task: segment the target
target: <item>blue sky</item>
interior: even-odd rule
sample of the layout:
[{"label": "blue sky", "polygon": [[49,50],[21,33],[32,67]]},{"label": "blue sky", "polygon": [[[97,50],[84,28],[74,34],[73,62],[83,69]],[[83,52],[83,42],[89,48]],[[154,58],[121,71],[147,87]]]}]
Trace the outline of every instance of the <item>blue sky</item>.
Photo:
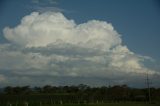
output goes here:
[{"label": "blue sky", "polygon": [[15,27],[20,24],[21,19],[25,16],[30,14],[34,11],[39,11],[40,9],[44,9],[44,11],[54,10],[63,13],[63,15],[69,19],[73,19],[77,25],[78,24],[85,23],[90,20],[97,20],[104,21],[110,23],[111,23],[114,28],[121,36],[122,41],[122,45],[126,45],[129,49],[131,51],[139,55],[144,56],[148,56],[154,59],[154,61],[152,62],[144,62],[144,64],[148,65],[145,67],[150,67],[154,69],[159,70],[160,58],[160,51],[159,47],[160,35],[160,2],[157,0],[55,0],[57,1],[51,0],[1,0],[0,3],[0,44],[3,44],[9,41],[4,37],[3,30],[6,26],[8,26],[12,28]]},{"label": "blue sky", "polygon": [[[80,0],[81,1],[75,0],[68,0],[70,1],[62,0],[57,0],[58,4],[46,4],[49,6],[55,6],[59,8],[64,9],[64,14],[69,18],[74,19],[77,23],[86,22],[87,20],[94,19],[103,20],[112,23],[116,30],[123,36],[123,40],[126,45],[133,51],[139,54],[150,56],[154,58],[158,61],[160,61],[160,51],[159,47],[160,35],[160,12],[159,14],[160,8],[160,3],[156,0],[124,0],[120,1],[114,0],[96,0],[92,1]],[[0,39],[1,43],[2,42],[4,41],[2,31],[5,26],[14,26],[20,23],[21,18],[26,15],[35,10],[34,7],[37,4],[33,4],[31,0],[15,0],[17,1],[9,0],[2,0],[0,3],[1,4],[0,29],[1,34]]]}]

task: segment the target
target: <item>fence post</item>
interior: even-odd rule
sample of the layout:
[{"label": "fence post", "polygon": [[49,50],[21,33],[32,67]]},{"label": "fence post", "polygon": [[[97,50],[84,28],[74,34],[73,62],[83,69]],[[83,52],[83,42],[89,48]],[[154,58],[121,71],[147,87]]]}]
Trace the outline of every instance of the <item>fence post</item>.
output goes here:
[{"label": "fence post", "polygon": [[42,106],[42,102],[40,102],[40,106]]},{"label": "fence post", "polygon": [[28,102],[24,102],[24,106],[28,106]]},{"label": "fence post", "polygon": [[98,105],[98,100],[96,102]]},{"label": "fence post", "polygon": [[63,103],[61,99],[60,103],[62,106]]},{"label": "fence post", "polygon": [[7,106],[11,106],[13,105],[9,102],[8,101]]}]

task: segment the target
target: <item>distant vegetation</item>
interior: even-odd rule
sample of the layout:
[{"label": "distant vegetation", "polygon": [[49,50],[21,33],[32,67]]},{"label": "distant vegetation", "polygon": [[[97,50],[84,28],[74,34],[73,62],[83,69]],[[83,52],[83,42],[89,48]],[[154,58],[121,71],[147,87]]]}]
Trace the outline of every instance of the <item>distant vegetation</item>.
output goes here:
[{"label": "distant vegetation", "polygon": [[[59,86],[59,87],[47,85],[43,87],[38,87],[30,88],[29,86],[17,87],[13,87],[9,86],[4,88],[2,92],[1,90],[0,97],[0,106],[23,106],[22,103],[26,106],[43,106],[44,103],[46,105],[44,106],[49,106],[55,104],[75,104],[79,105],[77,104],[98,104],[111,103],[115,103],[138,102],[147,103],[149,100],[148,93],[148,89],[146,88],[141,89],[135,88],[131,88],[126,85],[118,85],[106,87],[107,86],[99,87],[90,87],[86,85],[81,84],[77,86]],[[160,88],[150,88],[151,94],[151,102],[156,104],[159,103],[160,99]]]}]

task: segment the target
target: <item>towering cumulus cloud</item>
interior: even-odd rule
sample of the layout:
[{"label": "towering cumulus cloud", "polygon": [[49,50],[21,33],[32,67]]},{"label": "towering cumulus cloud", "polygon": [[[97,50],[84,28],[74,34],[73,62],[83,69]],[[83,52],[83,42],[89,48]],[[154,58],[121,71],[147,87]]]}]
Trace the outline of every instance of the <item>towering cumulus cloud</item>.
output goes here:
[{"label": "towering cumulus cloud", "polygon": [[[10,43],[2,44],[0,46],[0,70],[6,70],[9,74],[2,73],[6,80],[10,83],[12,79],[16,80],[17,77],[21,78],[21,81],[30,82],[34,82],[31,80],[35,80],[35,77],[40,78],[44,78],[46,82],[51,82],[50,76],[52,78],[59,77],[63,78],[68,77],[79,78],[79,81],[82,77],[87,78],[95,79],[106,78],[114,79],[118,81],[123,80],[124,82],[126,78],[142,75],[147,72],[151,74],[156,74],[157,72],[149,69],[144,66],[143,63],[148,57],[138,55],[132,52],[124,45],[122,45],[122,40],[120,35],[116,31],[111,24],[104,21],[92,20],[85,23],[80,24],[76,24],[73,20],[67,19],[62,13],[58,12],[48,12],[42,13],[34,12],[22,18],[22,19],[20,24],[14,28],[7,27],[3,29],[4,36],[8,41]],[[12,75],[12,78],[8,78],[6,77]],[[57,82],[55,78],[52,82]]]}]

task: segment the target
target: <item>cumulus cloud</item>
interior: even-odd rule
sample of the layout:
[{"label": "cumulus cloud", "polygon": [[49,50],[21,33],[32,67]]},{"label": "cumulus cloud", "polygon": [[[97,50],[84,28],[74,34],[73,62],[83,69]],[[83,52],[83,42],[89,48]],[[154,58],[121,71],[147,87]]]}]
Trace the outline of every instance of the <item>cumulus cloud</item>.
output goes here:
[{"label": "cumulus cloud", "polygon": [[89,48],[97,48],[97,46],[99,46],[101,50],[102,49],[106,50],[117,45],[121,44],[121,40],[118,33],[114,30],[111,24],[105,22],[93,20],[83,24],[77,25],[76,24],[73,20],[69,20],[60,13],[53,12],[40,14],[37,12],[33,12],[30,16],[26,16],[21,20],[21,24],[14,28],[12,28],[6,27],[4,30],[4,34],[7,39],[12,42],[26,47],[42,47],[46,46],[50,44],[67,43],[75,45],[84,46],[84,45],[88,47]]},{"label": "cumulus cloud", "polygon": [[46,12],[44,13],[34,12],[29,15],[23,17],[20,24],[13,28],[7,27],[3,29],[4,37],[10,42],[7,44],[0,44],[0,70],[10,70],[10,72],[15,75],[25,76],[24,75],[31,77],[32,76],[68,77],[72,77],[77,78],[81,77],[92,78],[106,78],[115,79],[118,81],[122,79],[125,80],[123,77],[130,77],[143,75],[148,72],[150,75],[159,74],[159,73],[148,68],[142,63],[149,58],[145,56],[138,55],[128,49],[126,45],[122,45],[122,41],[121,37],[111,24],[104,21],[95,20],[91,20],[85,23],[80,24],[76,24],[73,19],[67,19],[62,13],[58,12]]}]

